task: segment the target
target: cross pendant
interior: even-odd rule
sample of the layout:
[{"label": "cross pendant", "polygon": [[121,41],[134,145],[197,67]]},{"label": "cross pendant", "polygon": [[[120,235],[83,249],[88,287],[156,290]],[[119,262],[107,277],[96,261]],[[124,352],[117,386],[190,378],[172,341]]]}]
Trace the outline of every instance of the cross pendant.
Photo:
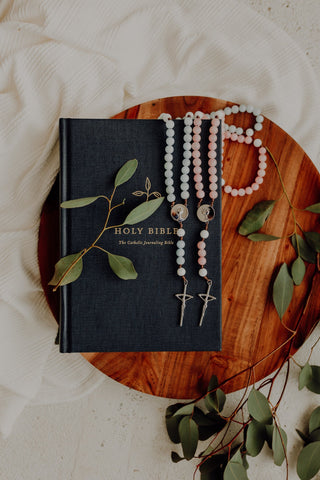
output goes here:
[{"label": "cross pendant", "polygon": [[212,281],[210,280],[206,283],[208,284],[207,291],[205,294],[198,294],[198,295],[203,301],[204,302],[202,310],[201,317],[199,323],[199,327],[203,326],[202,325],[203,321],[206,311],[208,304],[209,301],[216,300],[216,297],[209,295],[211,289],[212,283]]},{"label": "cross pendant", "polygon": [[188,281],[186,280],[184,280],[184,289],[182,294],[175,294],[176,297],[182,302],[181,307],[180,318],[180,322],[179,324],[181,328],[183,325],[183,321],[186,304],[186,300],[187,301],[193,298],[193,296],[188,294],[187,293],[187,289]]}]

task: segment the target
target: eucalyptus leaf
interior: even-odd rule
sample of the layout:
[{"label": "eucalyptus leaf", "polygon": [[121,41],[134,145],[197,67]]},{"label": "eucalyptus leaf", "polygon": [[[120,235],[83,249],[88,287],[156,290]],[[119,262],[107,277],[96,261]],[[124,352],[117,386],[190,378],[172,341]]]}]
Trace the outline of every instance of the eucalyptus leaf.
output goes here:
[{"label": "eucalyptus leaf", "polygon": [[177,452],[172,451],[171,454],[171,458],[172,462],[177,463],[185,459],[176,453]]},{"label": "eucalyptus leaf", "polygon": [[77,252],[79,253],[69,255],[61,258],[55,265],[55,271],[53,276],[48,285],[65,285],[73,282],[79,278],[82,272],[83,267],[82,252]]},{"label": "eucalyptus leaf", "polygon": [[138,275],[131,260],[126,257],[113,254],[108,251],[108,258],[109,264],[114,273],[121,279],[125,280],[129,280],[136,279]]},{"label": "eucalyptus leaf", "polygon": [[185,459],[189,460],[193,458],[197,448],[199,437],[198,427],[194,420],[190,416],[186,416],[181,419],[179,426],[179,434]]},{"label": "eucalyptus leaf", "polygon": [[265,425],[260,423],[253,419],[249,425],[247,431],[246,444],[246,448],[247,452],[250,456],[254,457],[258,455],[262,449],[265,441],[266,434]]},{"label": "eucalyptus leaf", "polygon": [[310,380],[306,385],[308,389],[314,393],[319,394],[320,394],[320,366],[314,365],[311,366],[312,372],[312,376]]},{"label": "eucalyptus leaf", "polygon": [[309,245],[315,252],[319,253],[320,251],[320,233],[316,232],[304,232],[304,235]]},{"label": "eucalyptus leaf", "polygon": [[273,285],[273,302],[281,320],[291,301],[293,295],[293,291],[294,287],[292,278],[289,273],[287,264],[283,263],[280,269]]},{"label": "eucalyptus leaf", "polygon": [[82,207],[90,204],[94,202],[99,198],[101,198],[101,196],[96,196],[94,197],[87,197],[81,198],[65,201],[60,204],[61,208],[69,209]]},{"label": "eucalyptus leaf", "polygon": [[174,414],[174,416],[179,415],[190,415],[193,413],[194,407],[195,404],[193,403],[189,404],[187,404],[178,409]]},{"label": "eucalyptus leaf", "polygon": [[320,441],[320,428],[316,428],[318,429],[313,430],[310,434],[308,438],[308,443],[314,442],[316,441]]},{"label": "eucalyptus leaf", "polygon": [[299,455],[297,462],[297,471],[298,475],[301,480],[310,480],[316,475],[320,468],[320,440],[309,444],[303,448]]},{"label": "eucalyptus leaf", "polygon": [[223,479],[226,480],[248,480],[248,478],[245,467],[242,464],[234,462],[233,463],[232,458],[228,463],[225,469]]},{"label": "eucalyptus leaf", "polygon": [[231,462],[238,463],[242,465],[243,464],[242,453],[241,455],[241,450],[242,449],[238,448],[237,449],[233,455],[230,460]]},{"label": "eucalyptus leaf", "polygon": [[274,425],[265,425],[266,438],[266,442],[267,442],[269,448],[272,449],[272,439],[273,435]]},{"label": "eucalyptus leaf", "polygon": [[257,421],[263,424],[271,424],[273,419],[272,414],[269,403],[266,397],[259,391],[253,388],[250,393],[248,397],[248,409],[251,416]]},{"label": "eucalyptus leaf", "polygon": [[260,233],[253,233],[249,235],[248,234],[247,238],[254,242],[267,241],[272,241],[280,239],[281,237],[271,235]]},{"label": "eucalyptus leaf", "polygon": [[296,431],[297,433],[304,442],[305,443],[309,443],[309,439],[308,436],[307,436],[302,432],[298,429],[296,429]]},{"label": "eucalyptus leaf", "polygon": [[203,462],[199,469],[200,469],[201,475],[209,474],[211,473],[216,474],[220,471],[223,471],[228,461],[228,456],[225,454],[216,454],[209,458]]},{"label": "eucalyptus leaf", "polygon": [[319,428],[320,428],[320,406],[316,408],[315,408],[312,413],[309,420],[309,433]]},{"label": "eucalyptus leaf", "polygon": [[299,390],[303,389],[306,386],[312,381],[312,369],[308,362],[302,368],[299,375]]},{"label": "eucalyptus leaf", "polygon": [[114,186],[117,187],[128,181],[134,174],[136,170],[138,165],[138,161],[135,159],[126,162],[119,170],[115,178]]},{"label": "eucalyptus leaf", "polygon": [[181,418],[180,416],[174,416],[174,413],[184,405],[182,403],[178,403],[176,404],[171,405],[166,409],[166,413],[165,417],[167,432],[171,441],[176,444],[180,443],[180,439],[178,429]]},{"label": "eucalyptus leaf", "polygon": [[311,205],[305,208],[305,210],[311,212],[316,213],[320,213],[320,203],[316,203],[316,204]]},{"label": "eucalyptus leaf", "polygon": [[[272,446],[274,462],[277,466],[281,466],[285,458],[285,453],[287,445],[287,437],[286,433],[282,428],[275,425],[273,430],[272,441]],[[284,447],[282,443],[282,441],[284,443]]]},{"label": "eucalyptus leaf", "polygon": [[[311,263],[315,264],[317,259],[316,254],[308,244],[301,236],[297,234],[298,235],[293,235],[291,238],[291,242],[298,256],[301,256],[302,259],[309,263]],[[298,246],[297,247],[297,238],[298,240]],[[298,247],[299,246],[299,250],[298,252]]]},{"label": "eucalyptus leaf", "polygon": [[238,230],[240,234],[245,236],[254,232],[260,229],[264,224],[267,219],[270,215],[276,202],[272,200],[263,201],[258,203],[247,213]]},{"label": "eucalyptus leaf", "polygon": [[215,420],[212,419],[212,421],[211,425],[199,425],[199,438],[201,441],[206,440],[212,436],[213,435],[219,432],[226,426],[227,422],[227,420],[226,420],[219,415],[215,415]]},{"label": "eucalyptus leaf", "polygon": [[[224,406],[226,400],[226,396],[222,390],[217,388],[219,383],[217,378],[214,374],[209,381],[208,390],[207,388],[208,393],[205,398],[205,404],[207,408],[210,412],[216,411],[217,412],[221,412]],[[216,390],[214,391],[211,390]]]},{"label": "eucalyptus leaf", "polygon": [[149,217],[159,208],[163,201],[165,197],[161,197],[148,201],[144,202],[139,205],[132,210],[128,215],[123,223],[123,224],[128,225],[133,225],[143,221]]},{"label": "eucalyptus leaf", "polygon": [[295,284],[295,285],[299,285],[302,283],[306,270],[305,264],[301,257],[297,257],[293,263],[291,268],[291,272],[293,280]]}]

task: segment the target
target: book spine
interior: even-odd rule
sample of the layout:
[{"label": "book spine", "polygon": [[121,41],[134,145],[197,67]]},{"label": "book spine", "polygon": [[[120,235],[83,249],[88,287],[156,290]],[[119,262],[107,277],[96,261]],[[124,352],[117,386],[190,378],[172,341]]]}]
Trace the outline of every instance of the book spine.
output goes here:
[{"label": "book spine", "polygon": [[[68,126],[69,124],[68,119],[62,118],[59,123],[60,153],[60,195],[59,193],[60,203],[64,201],[68,198],[68,176],[67,172],[68,168]],[[68,296],[67,294],[68,286],[66,285],[60,287],[60,311],[59,334],[59,338],[60,352],[65,353],[70,351],[70,332],[69,323],[70,321],[68,309]],[[60,256],[61,258],[67,255],[67,244],[68,240],[67,225],[67,209],[60,209]]]}]

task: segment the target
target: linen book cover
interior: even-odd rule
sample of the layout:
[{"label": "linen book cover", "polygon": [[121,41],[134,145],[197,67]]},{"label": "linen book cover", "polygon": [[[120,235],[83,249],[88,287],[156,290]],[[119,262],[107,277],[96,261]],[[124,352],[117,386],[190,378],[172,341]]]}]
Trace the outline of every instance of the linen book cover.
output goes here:
[{"label": "linen book cover", "polygon": [[[77,281],[61,287],[60,332],[60,352],[80,352],[181,351],[213,351],[221,349],[221,178],[218,174],[218,196],[214,203],[215,217],[209,224],[210,235],[206,242],[206,268],[213,283],[210,294],[216,298],[208,302],[205,317],[200,328],[199,323],[204,301],[199,295],[207,292],[207,283],[199,274],[197,245],[204,225],[197,217],[197,201],[191,163],[190,170],[188,209],[190,214],[182,226],[185,230],[185,266],[188,283],[188,293],[194,297],[186,302],[183,325],[179,327],[181,300],[174,295],[183,293],[183,279],[177,275],[176,250],[178,223],[171,218],[170,205],[166,198],[164,163],[166,140],[165,122],[160,120],[106,119],[60,119],[60,146],[61,160],[60,183],[60,202],[83,197],[102,195],[110,197],[118,170],[128,160],[137,159],[138,166],[133,176],[116,189],[113,205],[125,202],[111,212],[108,226],[121,225],[131,210],[147,200],[165,196],[164,201],[154,214],[140,223],[115,227],[104,232],[97,244],[112,254],[127,257],[132,261],[138,275],[135,280],[121,280],[110,268],[107,254],[94,247],[83,259],[83,271]],[[91,245],[104,225],[107,212],[107,200],[100,198],[89,205],[80,208],[60,209],[61,257],[76,253]],[[181,170],[183,154],[183,120],[175,120],[175,140],[173,156],[173,179],[178,203],[184,203],[180,198]],[[208,144],[210,120],[203,120],[201,148],[204,190],[209,201]],[[217,138],[217,172],[221,171],[221,123]]]}]

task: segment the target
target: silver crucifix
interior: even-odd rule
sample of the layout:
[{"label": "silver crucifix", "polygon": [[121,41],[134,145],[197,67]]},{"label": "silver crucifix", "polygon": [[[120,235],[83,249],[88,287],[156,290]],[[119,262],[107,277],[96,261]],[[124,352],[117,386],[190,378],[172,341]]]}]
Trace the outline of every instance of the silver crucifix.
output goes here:
[{"label": "silver crucifix", "polygon": [[207,290],[208,291],[204,294],[198,294],[198,296],[202,299],[204,303],[203,305],[201,317],[199,323],[199,327],[201,327],[203,322],[203,321],[206,311],[208,304],[209,301],[216,300],[216,297],[209,295],[212,285],[212,280],[208,280],[207,285],[208,285]]},{"label": "silver crucifix", "polygon": [[184,289],[182,294],[175,294],[175,295],[182,303],[181,305],[180,322],[179,324],[181,328],[183,325],[183,321],[186,304],[186,300],[187,301],[193,298],[193,296],[188,294],[187,293],[187,288],[188,282],[185,278],[184,280]]}]

